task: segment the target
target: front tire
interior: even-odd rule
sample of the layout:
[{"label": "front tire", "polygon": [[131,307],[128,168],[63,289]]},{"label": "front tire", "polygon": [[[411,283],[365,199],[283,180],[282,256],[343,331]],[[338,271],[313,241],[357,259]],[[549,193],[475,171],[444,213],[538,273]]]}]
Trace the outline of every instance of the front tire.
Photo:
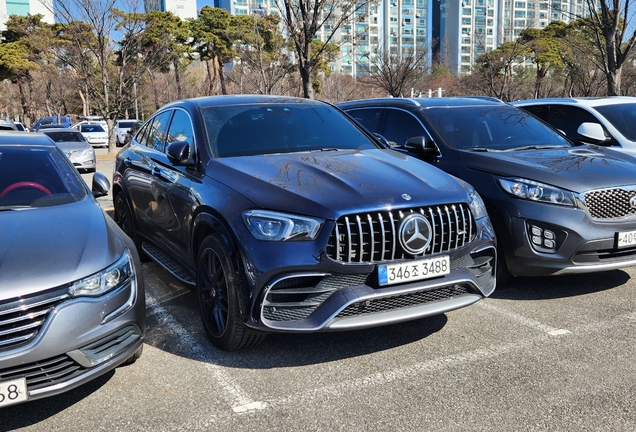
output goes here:
[{"label": "front tire", "polygon": [[119,192],[116,196],[114,201],[115,213],[115,220],[118,225],[127,236],[131,238],[137,250],[141,262],[145,262],[149,260],[148,256],[143,251],[141,245],[141,240],[138,231],[137,226],[127,201],[123,192]]},{"label": "front tire", "polygon": [[212,235],[204,239],[199,250],[197,262],[197,281],[196,290],[202,323],[208,337],[215,346],[225,351],[233,351],[251,346],[261,342],[266,335],[249,328],[241,320],[239,304],[239,292],[244,289],[243,277],[239,276],[236,268],[225,245],[218,236]]}]

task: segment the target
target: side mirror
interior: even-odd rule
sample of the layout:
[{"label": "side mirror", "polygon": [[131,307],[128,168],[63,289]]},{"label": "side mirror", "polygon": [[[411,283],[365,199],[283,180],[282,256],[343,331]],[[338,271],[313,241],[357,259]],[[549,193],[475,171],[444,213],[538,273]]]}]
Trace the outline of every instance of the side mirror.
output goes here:
[{"label": "side mirror", "polygon": [[93,176],[92,185],[92,192],[93,196],[97,198],[103,196],[108,195],[110,188],[110,182],[104,174],[97,172],[95,172]]},{"label": "side mirror", "polygon": [[578,134],[585,139],[590,140],[592,143],[597,144],[605,142],[610,140],[610,138],[606,137],[603,127],[598,123],[586,122],[581,124],[577,130]]},{"label": "side mirror", "polygon": [[190,151],[190,144],[185,141],[176,141],[169,144],[166,152],[169,160],[173,165],[182,166],[190,166],[195,164],[194,158]]},{"label": "side mirror", "polygon": [[402,147],[403,148],[408,151],[419,155],[434,156],[440,156],[439,150],[430,138],[423,136],[410,137]]}]

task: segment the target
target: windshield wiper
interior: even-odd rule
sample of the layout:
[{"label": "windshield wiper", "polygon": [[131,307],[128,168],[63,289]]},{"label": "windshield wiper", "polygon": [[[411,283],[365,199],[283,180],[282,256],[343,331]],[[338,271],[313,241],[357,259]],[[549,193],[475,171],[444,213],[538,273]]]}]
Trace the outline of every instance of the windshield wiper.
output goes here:
[{"label": "windshield wiper", "polygon": [[492,149],[481,147],[465,147],[464,150],[466,150],[476,152],[486,152],[493,151]]},{"label": "windshield wiper", "polygon": [[530,145],[526,146],[522,146],[522,147],[511,148],[504,151],[514,151],[526,150],[553,149],[560,148],[564,148],[567,146],[559,145]]}]

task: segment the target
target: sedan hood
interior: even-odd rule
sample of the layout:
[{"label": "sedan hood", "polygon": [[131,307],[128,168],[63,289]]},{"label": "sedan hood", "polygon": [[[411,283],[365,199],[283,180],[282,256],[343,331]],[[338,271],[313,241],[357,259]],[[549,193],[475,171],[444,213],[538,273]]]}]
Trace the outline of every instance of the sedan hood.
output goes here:
[{"label": "sedan hood", "polygon": [[89,197],[82,201],[70,204],[21,210],[8,210],[0,212],[0,224],[3,228],[0,232],[0,300],[13,298],[64,285],[95,273],[105,268],[121,256],[125,249],[119,229]]},{"label": "sedan hood", "polygon": [[621,186],[636,185],[636,159],[618,152],[594,146],[585,146],[568,148],[523,150],[504,152],[462,152],[463,161],[467,168],[491,173],[498,176],[521,178],[532,180],[556,186],[580,193],[595,189]]},{"label": "sedan hood", "polygon": [[69,141],[67,142],[57,142],[56,144],[63,152],[80,151],[84,150],[88,148],[92,148],[87,142]]},{"label": "sedan hood", "polygon": [[257,206],[333,219],[345,214],[382,209],[411,207],[423,205],[467,201],[466,190],[458,180],[432,166],[404,154],[392,150],[340,151],[315,152],[236,157],[219,159],[221,165],[212,169],[223,171],[217,178],[231,178],[233,182],[226,184],[243,195]]}]

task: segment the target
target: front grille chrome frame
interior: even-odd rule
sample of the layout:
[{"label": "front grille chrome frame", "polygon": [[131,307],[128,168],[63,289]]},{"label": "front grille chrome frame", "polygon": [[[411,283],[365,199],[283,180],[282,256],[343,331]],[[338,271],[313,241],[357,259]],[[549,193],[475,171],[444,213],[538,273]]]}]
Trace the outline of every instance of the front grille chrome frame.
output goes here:
[{"label": "front grille chrome frame", "polygon": [[[464,203],[452,203],[448,204],[402,209],[362,213],[342,216],[336,222],[326,247],[327,256],[334,261],[346,263],[381,263],[451,252],[470,244],[476,236],[476,223],[468,205]],[[403,250],[398,237],[401,220],[413,213],[421,213],[430,223],[432,240],[426,251],[414,256]]]},{"label": "front grille chrome frame", "polygon": [[582,194],[582,200],[591,218],[596,221],[612,221],[630,218],[636,218],[636,205],[632,206],[629,201],[634,200],[636,203],[636,185],[613,188],[599,189],[589,191]]}]

